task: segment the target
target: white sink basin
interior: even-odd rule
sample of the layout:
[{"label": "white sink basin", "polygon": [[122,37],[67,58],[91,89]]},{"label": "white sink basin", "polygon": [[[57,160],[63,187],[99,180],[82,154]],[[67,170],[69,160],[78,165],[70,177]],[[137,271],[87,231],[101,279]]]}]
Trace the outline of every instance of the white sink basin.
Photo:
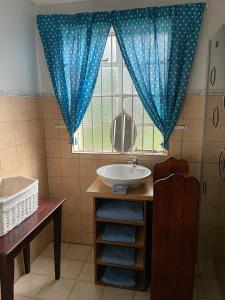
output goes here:
[{"label": "white sink basin", "polygon": [[151,173],[151,171],[147,168],[143,166],[138,165],[134,167],[132,165],[128,164],[115,164],[113,165],[108,165],[101,167],[96,171],[97,173],[102,179],[105,185],[110,186],[110,187],[114,185],[126,185],[130,188],[134,188],[142,184],[145,180]]}]

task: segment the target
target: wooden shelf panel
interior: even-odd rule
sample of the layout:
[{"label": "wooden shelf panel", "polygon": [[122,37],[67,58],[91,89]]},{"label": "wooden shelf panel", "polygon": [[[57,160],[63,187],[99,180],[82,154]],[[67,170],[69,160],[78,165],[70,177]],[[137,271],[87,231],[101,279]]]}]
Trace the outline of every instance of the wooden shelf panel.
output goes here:
[{"label": "wooden shelf panel", "polygon": [[125,220],[121,220],[106,218],[100,218],[96,217],[95,220],[97,222],[113,223],[120,224],[135,225],[140,226],[144,226],[144,221],[133,221]]},{"label": "wooden shelf panel", "polygon": [[104,286],[116,287],[119,288],[132,290],[143,291],[146,289],[145,280],[145,275],[143,271],[141,271],[137,270],[136,279],[136,285],[133,287],[119,286],[121,285],[107,284],[105,283],[101,280],[105,266],[99,265],[97,265],[97,277],[95,281],[96,284]]},{"label": "wooden shelf panel", "polygon": [[144,251],[141,249],[137,249],[136,252],[136,261],[135,265],[125,265],[103,262],[103,254],[104,248],[103,246],[101,250],[100,248],[99,254],[97,258],[96,263],[97,265],[108,266],[120,268],[132,269],[133,270],[144,270],[145,266],[144,255]]},{"label": "wooden shelf panel", "polygon": [[119,242],[113,241],[104,240],[102,237],[104,229],[100,231],[96,240],[96,243],[101,244],[106,244],[119,246],[123,246],[135,248],[144,248],[145,246],[144,228],[143,227],[139,227],[137,228],[136,237],[136,242],[134,243]]}]

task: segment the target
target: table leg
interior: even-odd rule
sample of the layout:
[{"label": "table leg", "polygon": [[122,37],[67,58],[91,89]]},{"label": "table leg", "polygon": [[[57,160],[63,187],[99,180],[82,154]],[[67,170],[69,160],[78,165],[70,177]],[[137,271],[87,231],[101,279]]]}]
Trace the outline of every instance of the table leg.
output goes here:
[{"label": "table leg", "polygon": [[7,257],[5,254],[4,256],[0,257],[0,266],[1,288],[1,299],[4,300],[13,300],[14,298],[14,258],[12,257]]},{"label": "table leg", "polygon": [[30,273],[30,244],[28,244],[23,250],[23,256],[24,266],[25,272],[26,274]]},{"label": "table leg", "polygon": [[60,273],[61,257],[61,231],[62,213],[62,206],[61,206],[55,211],[54,216],[54,221],[53,219],[54,225],[54,255],[55,273],[55,278],[57,281],[60,277]]}]

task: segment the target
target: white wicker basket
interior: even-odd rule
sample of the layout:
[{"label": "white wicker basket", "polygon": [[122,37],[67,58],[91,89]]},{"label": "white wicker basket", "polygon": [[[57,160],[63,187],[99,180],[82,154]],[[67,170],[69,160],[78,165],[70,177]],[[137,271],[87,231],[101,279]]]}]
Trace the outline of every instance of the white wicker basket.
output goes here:
[{"label": "white wicker basket", "polygon": [[0,236],[4,235],[11,230],[36,211],[38,207],[38,180],[20,176],[15,177],[10,177],[8,178],[0,177]]}]

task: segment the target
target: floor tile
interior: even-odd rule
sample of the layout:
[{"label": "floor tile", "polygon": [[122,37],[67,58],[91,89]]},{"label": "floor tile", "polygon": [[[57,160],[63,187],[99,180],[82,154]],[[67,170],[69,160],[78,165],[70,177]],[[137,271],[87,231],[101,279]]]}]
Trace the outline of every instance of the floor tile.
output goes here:
[{"label": "floor tile", "polygon": [[134,300],[150,300],[150,291],[141,292],[137,291],[135,291],[134,294]]},{"label": "floor tile", "polygon": [[92,248],[91,246],[81,245],[70,245],[68,249],[66,251],[64,255],[64,258],[68,259],[75,260],[85,261],[87,259],[90,252]]},{"label": "floor tile", "polygon": [[109,287],[105,287],[103,290],[102,297],[101,295],[101,300],[133,300],[134,294],[134,292],[129,290],[117,288]]},{"label": "floor tile", "polygon": [[84,264],[84,262],[80,261],[74,261],[70,260],[62,259],[61,264],[61,277],[71,279],[77,279],[78,275],[79,275]]},{"label": "floor tile", "polygon": [[69,300],[100,300],[101,294],[103,290],[103,287],[95,285],[95,284],[87,282],[83,282],[79,281],[75,284],[75,286],[69,298]]},{"label": "floor tile", "polygon": [[[45,248],[41,254],[41,256],[53,257],[54,255],[53,246],[53,242],[50,242],[46,248]],[[62,258],[63,256],[68,248],[69,248],[70,244],[66,243],[61,243],[61,254]]]},{"label": "floor tile", "polygon": [[50,278],[46,276],[33,274],[28,274],[23,276],[15,283],[14,287],[14,291],[16,295],[17,294],[33,298],[37,297],[37,296],[42,289],[50,282]]},{"label": "floor tile", "polygon": [[92,249],[89,255],[88,254],[87,262],[94,262],[94,248],[92,248]]},{"label": "floor tile", "polygon": [[65,300],[68,298],[71,291],[75,283],[75,281],[73,280],[61,278],[62,279],[55,281],[57,280],[51,279],[51,280],[45,288],[44,287],[38,296],[38,299],[49,300]]},{"label": "floor tile", "polygon": [[214,276],[210,275],[211,276],[205,276],[203,275],[202,279],[203,287],[206,298],[206,299],[213,300],[223,300],[223,298],[219,289],[215,274]]},{"label": "floor tile", "polygon": [[209,276],[215,276],[215,274],[213,265],[213,261],[211,260],[199,260],[199,271],[202,276],[206,275]]},{"label": "floor tile", "polygon": [[34,300],[32,298],[23,296],[22,295],[14,294],[14,300]]},{"label": "floor tile", "polygon": [[205,294],[203,288],[202,281],[201,283],[201,278],[202,277],[199,276],[195,277],[194,284],[194,290],[193,295],[194,293],[194,298],[200,299],[204,299],[205,298]]},{"label": "floor tile", "polygon": [[84,265],[78,278],[78,280],[90,282],[94,282],[94,264],[92,263],[86,262]]},{"label": "floor tile", "polygon": [[49,275],[47,276],[53,275],[54,269],[54,262],[53,258],[42,256],[40,256],[35,259],[36,260],[32,263],[31,268],[31,273],[39,274],[44,275]]}]

